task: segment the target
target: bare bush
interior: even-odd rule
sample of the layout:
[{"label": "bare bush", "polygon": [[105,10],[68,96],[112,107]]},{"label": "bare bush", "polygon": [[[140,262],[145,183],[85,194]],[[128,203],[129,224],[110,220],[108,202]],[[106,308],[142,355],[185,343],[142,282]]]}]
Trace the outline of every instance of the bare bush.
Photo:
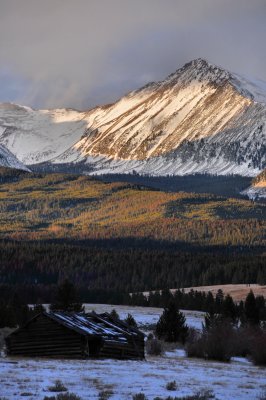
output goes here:
[{"label": "bare bush", "polygon": [[175,380],[173,381],[171,381],[166,384],[166,389],[170,391],[174,391],[177,390],[177,384]]},{"label": "bare bush", "polygon": [[113,391],[111,390],[104,390],[100,392],[99,391],[98,398],[100,400],[107,400],[113,395]]},{"label": "bare bush", "polygon": [[48,390],[51,392],[64,392],[68,390],[60,380],[56,380],[53,386],[48,387]]},{"label": "bare bush", "polygon": [[250,353],[252,361],[257,365],[266,365],[266,331],[265,330],[257,332],[257,334],[253,336],[250,349]]},{"label": "bare bush", "polygon": [[144,393],[140,393],[136,394],[132,396],[132,400],[148,400]]},{"label": "bare bush", "polygon": [[148,355],[157,356],[158,356],[162,355],[164,351],[163,348],[163,342],[156,338],[151,338],[146,341],[146,351]]},{"label": "bare bush", "polygon": [[186,350],[187,356],[189,357],[204,358],[204,341],[201,333],[198,331],[192,328],[193,329],[189,329],[188,340],[187,339]]},{"label": "bare bush", "polygon": [[57,395],[49,397],[45,396],[43,400],[82,400],[81,398],[73,393],[61,393]]},{"label": "bare bush", "polygon": [[257,400],[266,400],[266,391],[265,391],[261,393],[257,398]]},{"label": "bare bush", "polygon": [[191,337],[188,343],[187,342],[186,350],[188,357],[196,357],[215,360],[222,361],[230,362],[231,357],[234,353],[235,333],[233,329],[229,324],[223,323],[224,324],[219,324],[212,327],[207,331],[206,330],[199,336],[195,335]]},{"label": "bare bush", "polygon": [[[197,392],[193,395],[184,396],[180,397],[176,397],[168,396],[167,398],[155,397],[154,400],[208,400],[215,399],[215,396],[212,390],[207,389],[203,389]],[[262,400],[264,400],[263,398]]]}]

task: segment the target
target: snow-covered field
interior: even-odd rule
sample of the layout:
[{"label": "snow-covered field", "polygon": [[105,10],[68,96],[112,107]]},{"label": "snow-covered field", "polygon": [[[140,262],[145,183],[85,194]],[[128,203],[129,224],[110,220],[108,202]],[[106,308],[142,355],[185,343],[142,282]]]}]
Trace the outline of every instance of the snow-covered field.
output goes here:
[{"label": "snow-covered field", "polygon": [[[146,361],[89,360],[88,361],[52,360],[0,359],[0,395],[10,400],[20,399],[23,395],[29,399],[43,400],[44,396],[54,395],[48,389],[56,379],[60,379],[69,391],[79,395],[83,399],[97,399],[99,391],[111,389],[114,393],[111,399],[116,400],[130,400],[133,394],[141,392],[145,393],[149,400],[157,396],[166,397],[170,395],[178,396],[191,394],[202,388],[209,388],[213,390],[217,399],[224,400],[243,399],[248,400],[255,399],[266,387],[266,370],[256,367],[242,359],[233,361],[229,364],[192,359],[186,358],[181,350],[171,352],[167,352],[164,357],[148,357]],[[165,387],[167,382],[176,380],[178,387],[175,392],[168,392]]]},{"label": "snow-covered field", "polygon": [[[117,311],[121,319],[126,319],[128,312],[134,317],[140,328],[145,331],[145,327],[148,325],[157,323],[159,318],[163,311],[163,308],[142,307],[130,306],[110,305],[100,304],[85,304],[85,311],[89,312],[93,310],[97,313],[110,312],[114,309]],[[204,312],[183,310],[184,315],[185,314],[188,325],[197,329],[201,329],[204,316]]]},{"label": "snow-covered field", "polygon": [[[249,400],[256,399],[259,394],[266,390],[266,369],[257,367],[245,359],[235,358],[229,364],[188,358],[182,349],[167,351],[163,357],[147,357],[146,361],[94,360],[60,360],[9,358],[0,358],[0,396],[10,400],[20,399],[24,397],[28,399],[41,400],[46,396],[55,395],[47,389],[59,378],[69,391],[78,395],[84,400],[97,399],[100,391],[105,390],[112,390],[113,394],[110,399],[117,400],[131,400],[133,394],[141,392],[145,393],[148,399],[152,400],[157,396],[166,397],[170,395],[177,396],[192,394],[202,388],[212,389],[219,400],[227,400],[240,399]],[[154,308],[100,305],[86,305],[86,311],[93,309],[98,312],[109,311],[114,307],[123,319],[130,312],[142,326],[156,322],[162,310]],[[190,326],[200,327],[203,315],[197,312],[186,312],[187,321]],[[168,381],[177,381],[177,390],[172,392],[165,388]]]}]

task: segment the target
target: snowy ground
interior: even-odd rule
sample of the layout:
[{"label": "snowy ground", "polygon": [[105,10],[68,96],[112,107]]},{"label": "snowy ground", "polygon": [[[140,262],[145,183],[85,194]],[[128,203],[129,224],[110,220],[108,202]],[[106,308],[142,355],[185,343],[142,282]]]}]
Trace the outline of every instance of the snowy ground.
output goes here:
[{"label": "snowy ground", "polygon": [[[146,325],[153,324],[157,323],[159,318],[163,311],[163,308],[142,307],[130,306],[108,305],[102,304],[85,304],[85,311],[89,312],[93,310],[98,313],[110,312],[114,309],[117,311],[121,319],[127,318],[126,317],[129,312],[134,317],[140,328],[144,330]],[[201,329],[204,316],[204,312],[183,310],[184,315],[185,314],[188,325],[197,329]]]},{"label": "snowy ground", "polygon": [[[187,359],[181,349],[173,352],[167,352],[164,357],[150,357],[145,361],[88,360],[90,361],[48,360],[0,359],[0,395],[9,400],[19,399],[23,396],[29,399],[43,400],[44,396],[53,396],[47,389],[59,378],[69,390],[79,395],[84,400],[97,399],[99,391],[109,389],[114,393],[111,399],[116,400],[130,400],[133,394],[141,392],[145,393],[149,400],[153,400],[157,396],[166,397],[170,395],[180,396],[194,393],[201,388],[212,388],[217,399],[224,400],[243,399],[248,400],[255,399],[262,391],[266,390],[265,370],[254,366],[243,359],[234,360],[229,364],[192,359]],[[170,392],[165,389],[166,383],[175,379],[179,388],[174,392]]]},{"label": "snowy ground", "polygon": [[[152,400],[157,396],[165,397],[170,396],[180,396],[194,393],[202,388],[212,389],[219,400],[229,400],[238,399],[249,400],[256,399],[259,394],[266,390],[266,369],[257,367],[245,359],[235,357],[229,364],[186,358],[183,350],[178,349],[171,351],[167,351],[163,357],[147,357],[146,361],[89,360],[59,360],[11,358],[0,358],[0,396],[10,400],[20,399],[24,397],[30,400],[42,400],[46,396],[52,396],[56,393],[49,392],[48,387],[54,384],[55,380],[60,379],[70,392],[77,394],[84,400],[97,399],[100,391],[108,389],[114,391],[111,400],[131,400],[133,394],[141,392],[145,393],[148,399]],[[142,326],[157,322],[162,309],[135,307],[99,305],[86,305],[86,311],[93,309],[97,312],[109,311],[114,308],[118,311],[122,319],[130,312]],[[202,313],[186,311],[188,325],[200,328],[203,317]],[[166,383],[173,380],[177,382],[177,390],[172,392],[165,389]]]}]

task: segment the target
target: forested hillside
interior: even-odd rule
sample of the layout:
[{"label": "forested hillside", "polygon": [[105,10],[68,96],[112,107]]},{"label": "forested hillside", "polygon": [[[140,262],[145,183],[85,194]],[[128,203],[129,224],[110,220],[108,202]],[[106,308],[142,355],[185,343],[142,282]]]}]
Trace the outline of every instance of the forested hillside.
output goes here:
[{"label": "forested hillside", "polygon": [[265,245],[266,205],[244,200],[227,198],[210,194],[176,193],[169,193],[148,189],[142,186],[125,183],[105,183],[85,176],[61,174],[38,174],[16,174],[13,180],[7,176],[7,183],[2,176],[2,183],[0,187],[0,238],[32,240],[49,240],[53,239],[84,240],[125,238],[145,239],[190,245],[205,245],[256,246]]},{"label": "forested hillside", "polygon": [[167,193],[127,183],[105,183],[85,176],[61,174],[33,174],[0,170],[0,281],[2,293],[27,292],[28,301],[50,301],[53,286],[67,278],[74,282],[84,291],[90,290],[90,294],[86,293],[87,299],[100,301],[120,298],[125,292],[177,287],[204,285],[208,284],[266,282],[265,269],[265,247],[266,205],[244,200],[226,198],[209,194]]}]

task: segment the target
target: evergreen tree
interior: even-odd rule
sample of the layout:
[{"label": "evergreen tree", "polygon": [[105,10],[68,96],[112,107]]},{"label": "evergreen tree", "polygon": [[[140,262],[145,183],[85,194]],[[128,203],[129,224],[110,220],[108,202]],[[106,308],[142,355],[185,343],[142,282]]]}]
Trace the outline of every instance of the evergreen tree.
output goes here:
[{"label": "evergreen tree", "polygon": [[244,305],[244,311],[245,321],[251,325],[258,325],[260,321],[259,316],[259,310],[257,306],[255,297],[253,291],[251,290],[247,296]]},{"label": "evergreen tree", "polygon": [[111,317],[116,320],[120,319],[119,315],[115,309],[112,309],[111,313],[110,314]]},{"label": "evergreen tree", "polygon": [[204,317],[204,322],[202,325],[203,331],[208,331],[213,328],[219,325],[221,321],[221,315],[216,313],[212,310],[208,312],[207,312]]},{"label": "evergreen tree", "polygon": [[256,297],[256,303],[259,314],[259,317],[260,321],[266,321],[266,307],[265,298],[261,295],[260,295]]},{"label": "evergreen tree", "polygon": [[186,324],[186,320],[184,314],[181,312],[179,310],[174,302],[170,302],[168,307],[165,308],[156,326],[156,334],[159,339],[163,339],[168,342],[175,342],[180,341],[184,343],[187,337],[188,333],[188,327]]},{"label": "evergreen tree", "polygon": [[173,300],[173,296],[169,289],[163,289],[161,293],[161,303],[163,307],[165,307]]},{"label": "evergreen tree", "polygon": [[234,323],[236,323],[237,317],[237,312],[236,307],[231,296],[228,293],[225,298],[222,304],[221,311],[222,317],[223,319],[227,319],[233,322]]},{"label": "evergreen tree", "polygon": [[62,284],[58,286],[56,296],[56,302],[52,304],[51,303],[50,310],[53,311],[61,311],[76,312],[80,312],[84,311],[84,308],[81,302],[79,302],[78,295],[75,287],[72,283],[67,280],[62,283]]},{"label": "evergreen tree", "polygon": [[159,291],[154,291],[156,292],[150,292],[149,295],[148,299],[149,303],[149,306],[154,307],[160,307],[161,303],[161,295]]},{"label": "evergreen tree", "polygon": [[222,304],[224,299],[224,294],[222,290],[223,289],[219,289],[217,292],[215,299],[215,304],[217,312],[220,313],[221,311]]},{"label": "evergreen tree", "polygon": [[211,312],[214,308],[214,303],[215,305],[214,298],[212,292],[209,291],[206,297],[205,308],[208,312]]},{"label": "evergreen tree", "polygon": [[130,326],[136,328],[137,328],[137,323],[132,315],[128,313],[127,318],[126,316],[125,323],[126,323]]}]

